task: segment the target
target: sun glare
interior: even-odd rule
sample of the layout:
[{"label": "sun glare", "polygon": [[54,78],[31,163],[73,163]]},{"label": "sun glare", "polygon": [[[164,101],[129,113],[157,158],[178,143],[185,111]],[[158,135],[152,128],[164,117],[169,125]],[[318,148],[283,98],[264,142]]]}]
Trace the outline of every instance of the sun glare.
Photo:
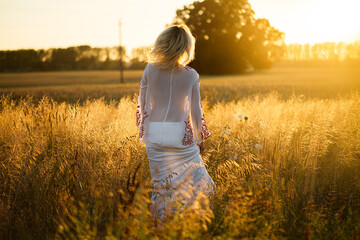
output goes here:
[{"label": "sun glare", "polygon": [[[94,46],[114,46],[119,43],[118,38],[119,34],[118,21],[122,20],[122,30],[123,44],[129,49],[150,45],[164,26],[172,21],[176,11],[184,5],[190,4],[195,0],[183,0],[175,1],[157,0],[153,11],[148,11],[149,8],[154,7],[154,1],[141,0],[137,1],[118,1],[82,0],[74,1],[69,9],[70,1],[55,1],[39,0],[35,1],[17,0],[1,4],[0,13],[1,24],[0,29],[0,35],[6,37],[0,38],[0,48],[5,49],[62,47],[76,45],[86,44]],[[257,18],[265,18],[269,20],[272,26],[285,33],[285,43],[303,43],[337,42],[341,41],[348,42],[360,41],[360,18],[358,13],[360,8],[360,0],[270,0],[249,0]]]},{"label": "sun glare", "polygon": [[[312,43],[317,42],[321,42],[332,41],[336,42],[341,41],[351,42],[359,39],[360,35],[360,19],[358,16],[358,11],[360,8],[360,2],[355,0],[346,0],[342,1],[328,0],[320,0],[318,1],[310,2],[304,15],[305,19],[303,32],[298,33],[307,35],[298,39],[303,39],[303,43],[308,42]],[[302,22],[302,19],[298,20]]]}]

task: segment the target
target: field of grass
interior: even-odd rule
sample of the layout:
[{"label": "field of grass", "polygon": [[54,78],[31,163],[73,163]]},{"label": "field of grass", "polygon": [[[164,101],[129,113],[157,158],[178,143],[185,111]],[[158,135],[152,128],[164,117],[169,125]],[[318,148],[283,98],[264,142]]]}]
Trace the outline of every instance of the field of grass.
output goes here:
[{"label": "field of grass", "polygon": [[[278,66],[273,69],[253,74],[218,76],[212,76],[200,75],[201,87],[202,95],[212,103],[225,101],[226,102],[243,99],[256,94],[266,94],[276,90],[279,93],[281,98],[287,99],[293,94],[302,95],[306,98],[332,98],[342,95],[346,95],[352,92],[360,89],[360,68],[341,66],[337,66],[328,67],[324,66],[312,67],[294,67]],[[41,99],[44,95],[59,102],[64,101],[74,103],[78,101],[82,102],[89,98],[91,99],[104,97],[105,101],[118,100],[125,96],[133,96],[138,93],[139,81],[141,79],[142,71],[125,71],[125,84],[119,84],[119,72],[115,71],[84,71],[82,72],[59,72],[37,73],[0,73],[0,95],[12,93],[12,99],[18,99],[29,94],[37,101]]]},{"label": "field of grass", "polygon": [[[168,217],[161,229],[154,227],[149,213],[150,175],[144,144],[137,140],[138,131],[135,124],[136,94],[139,84],[135,79],[141,76],[141,71],[128,73],[128,83],[122,85],[109,81],[118,76],[116,72],[100,72],[87,84],[84,75],[93,73],[52,73],[0,74],[1,93],[13,92],[11,96],[3,96],[0,100],[0,236],[6,239],[292,239],[360,239],[360,70],[343,68],[292,68],[278,67],[268,71],[240,76],[201,77],[201,90],[205,115],[211,135],[206,142],[206,150],[202,155],[209,173],[217,185],[216,194],[211,199],[201,194],[192,205]],[[60,86],[61,77],[66,79],[67,85]],[[69,75],[80,77],[70,80]],[[26,80],[27,86],[21,87]],[[29,98],[20,98],[28,94]],[[212,210],[209,201],[213,203]]]}]

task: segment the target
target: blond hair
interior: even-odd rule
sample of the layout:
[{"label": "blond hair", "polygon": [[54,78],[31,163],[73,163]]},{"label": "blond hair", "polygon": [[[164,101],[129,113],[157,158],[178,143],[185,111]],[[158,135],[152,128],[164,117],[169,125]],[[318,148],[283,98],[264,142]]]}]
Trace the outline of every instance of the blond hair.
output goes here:
[{"label": "blond hair", "polygon": [[190,29],[186,25],[183,24],[179,25],[174,25],[167,28],[163,30],[157,38],[151,50],[148,54],[148,62],[153,63],[162,69],[166,69],[179,68],[186,65],[194,59],[195,39],[191,33]]}]

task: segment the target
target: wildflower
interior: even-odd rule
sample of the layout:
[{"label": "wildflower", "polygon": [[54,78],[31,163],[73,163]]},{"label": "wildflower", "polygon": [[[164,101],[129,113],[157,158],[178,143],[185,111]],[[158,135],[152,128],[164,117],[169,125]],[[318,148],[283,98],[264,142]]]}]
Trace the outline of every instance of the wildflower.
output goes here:
[{"label": "wildflower", "polygon": [[240,114],[238,114],[234,116],[238,119],[243,119],[244,117],[244,115]]},{"label": "wildflower", "polygon": [[258,150],[262,150],[263,148],[264,147],[260,144],[255,144],[254,147]]},{"label": "wildflower", "polygon": [[229,129],[226,129],[224,132],[225,134],[231,132],[233,130]]},{"label": "wildflower", "polygon": [[267,126],[268,124],[264,122],[259,121],[258,123],[263,126]]},{"label": "wildflower", "polygon": [[248,120],[248,116],[242,114],[238,114],[234,116],[236,117],[236,118],[240,120],[243,119],[246,121]]}]

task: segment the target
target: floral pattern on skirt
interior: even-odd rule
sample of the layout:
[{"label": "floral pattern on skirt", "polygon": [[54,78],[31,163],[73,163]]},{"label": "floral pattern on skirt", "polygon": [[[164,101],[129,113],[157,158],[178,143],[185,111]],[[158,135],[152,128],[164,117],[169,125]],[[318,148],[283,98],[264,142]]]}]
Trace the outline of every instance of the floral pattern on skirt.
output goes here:
[{"label": "floral pattern on skirt", "polygon": [[[153,143],[146,143],[146,150],[149,162],[151,175],[151,180],[153,189],[151,199],[151,213],[154,218],[162,219],[167,214],[176,210],[167,208],[175,201],[181,199],[182,204],[186,206],[192,202],[199,191],[203,192],[206,194],[212,194],[215,190],[215,184],[209,175],[206,169],[203,161],[199,153],[199,147],[194,143],[185,148],[167,147]],[[195,194],[182,194],[191,190],[195,191]]]}]

